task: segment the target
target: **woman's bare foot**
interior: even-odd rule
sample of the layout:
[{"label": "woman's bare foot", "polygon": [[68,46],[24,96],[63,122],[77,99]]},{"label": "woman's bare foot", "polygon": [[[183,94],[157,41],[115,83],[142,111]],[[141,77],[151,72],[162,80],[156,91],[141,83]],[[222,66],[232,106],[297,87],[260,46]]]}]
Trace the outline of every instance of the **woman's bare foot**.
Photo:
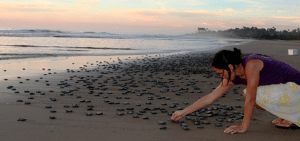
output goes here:
[{"label": "woman's bare foot", "polygon": [[275,124],[281,123],[284,119],[280,118],[278,118],[274,120],[273,119],[272,123]]},{"label": "woman's bare foot", "polygon": [[283,120],[282,122],[276,124],[277,126],[286,127],[290,127],[294,124],[293,123],[287,120]]}]

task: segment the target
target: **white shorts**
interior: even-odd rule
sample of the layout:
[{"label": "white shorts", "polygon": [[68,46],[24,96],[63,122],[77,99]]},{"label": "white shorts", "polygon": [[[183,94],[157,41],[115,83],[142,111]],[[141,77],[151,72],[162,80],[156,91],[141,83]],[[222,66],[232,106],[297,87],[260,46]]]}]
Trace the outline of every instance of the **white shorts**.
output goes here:
[{"label": "white shorts", "polygon": [[[293,82],[289,82],[285,84],[277,84],[262,86],[257,87],[256,102],[257,104],[269,112],[279,117],[287,120],[294,123],[295,124],[300,127],[300,86]],[[246,89],[244,89],[244,93],[246,94]]]}]

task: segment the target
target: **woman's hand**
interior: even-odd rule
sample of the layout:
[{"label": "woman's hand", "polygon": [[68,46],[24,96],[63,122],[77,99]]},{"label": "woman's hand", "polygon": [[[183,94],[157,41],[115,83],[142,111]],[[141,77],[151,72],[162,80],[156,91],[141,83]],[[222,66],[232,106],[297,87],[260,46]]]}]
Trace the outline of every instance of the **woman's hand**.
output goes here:
[{"label": "woman's hand", "polygon": [[235,125],[231,126],[225,129],[224,132],[224,133],[233,134],[238,133],[242,133],[246,132],[247,129],[242,128],[241,126],[240,126]]},{"label": "woman's hand", "polygon": [[173,113],[171,119],[173,119],[171,120],[175,122],[180,121],[178,120],[186,116],[187,115],[186,111],[185,113],[184,110],[180,110],[182,111],[177,111]]}]

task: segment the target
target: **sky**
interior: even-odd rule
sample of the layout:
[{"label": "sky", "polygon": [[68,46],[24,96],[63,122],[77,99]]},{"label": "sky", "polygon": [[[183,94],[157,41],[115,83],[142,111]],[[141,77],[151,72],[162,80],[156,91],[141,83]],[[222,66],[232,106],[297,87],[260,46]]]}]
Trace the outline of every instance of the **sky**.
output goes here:
[{"label": "sky", "polygon": [[38,29],[69,30],[67,31],[86,31],[97,32],[147,34],[173,34],[175,35],[196,32],[198,27],[207,28],[213,31],[230,29],[231,28],[241,28],[244,26],[248,27],[269,28],[275,27],[277,30],[292,29],[300,28],[300,0],[159,0],[68,0],[0,0],[0,28],[15,28]]}]

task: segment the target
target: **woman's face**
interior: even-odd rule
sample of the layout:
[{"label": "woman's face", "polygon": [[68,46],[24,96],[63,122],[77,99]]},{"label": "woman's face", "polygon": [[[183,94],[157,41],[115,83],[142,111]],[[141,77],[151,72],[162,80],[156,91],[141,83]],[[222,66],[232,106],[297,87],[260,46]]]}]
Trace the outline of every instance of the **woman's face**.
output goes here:
[{"label": "woman's face", "polygon": [[229,80],[229,71],[228,71],[225,69],[220,69],[213,67],[216,73],[217,71],[218,75],[219,73],[221,77],[223,80],[223,78],[230,81],[234,80],[235,76],[235,74],[232,69],[231,73],[231,77]]}]

